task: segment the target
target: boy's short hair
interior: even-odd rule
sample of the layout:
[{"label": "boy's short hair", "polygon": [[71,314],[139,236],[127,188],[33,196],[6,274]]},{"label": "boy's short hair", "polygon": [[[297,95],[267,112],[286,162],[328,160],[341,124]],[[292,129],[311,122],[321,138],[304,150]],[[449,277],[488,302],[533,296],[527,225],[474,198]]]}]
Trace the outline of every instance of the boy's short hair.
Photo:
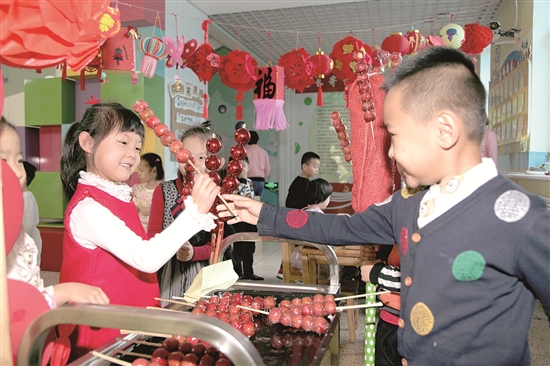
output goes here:
[{"label": "boy's short hair", "polygon": [[452,111],[459,117],[466,127],[469,139],[481,144],[487,119],[485,108],[486,98],[486,91],[477,74],[473,62],[462,52],[448,47],[433,47],[421,51],[405,60],[388,76],[381,88],[387,92],[396,87],[401,89],[401,109],[420,122],[425,122],[431,119],[435,113],[445,109]]},{"label": "boy's short hair", "polygon": [[307,165],[310,163],[311,159],[316,159],[320,160],[320,156],[319,155],[311,151],[309,152],[304,153],[301,159],[301,165],[305,164]]}]

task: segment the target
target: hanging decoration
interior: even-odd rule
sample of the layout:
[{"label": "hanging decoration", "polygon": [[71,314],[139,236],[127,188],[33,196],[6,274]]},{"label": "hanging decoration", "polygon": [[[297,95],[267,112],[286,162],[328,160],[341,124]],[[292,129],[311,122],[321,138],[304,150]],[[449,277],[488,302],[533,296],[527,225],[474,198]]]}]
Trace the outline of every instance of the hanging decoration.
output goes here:
[{"label": "hanging decoration", "polygon": [[79,71],[83,68],[98,54],[100,45],[108,38],[118,33],[120,29],[119,10],[109,7],[110,1],[100,0],[84,2],[76,0],[61,1],[11,1],[2,4],[2,23],[13,25],[0,31],[0,63],[13,67],[39,70],[44,68],[53,67],[66,61],[68,67],[74,71]]},{"label": "hanging decoration", "polygon": [[427,47],[427,41],[425,37],[418,31],[420,30],[411,30],[406,33],[405,37],[407,40],[409,44],[408,54],[413,55]]},{"label": "hanging decoration", "polygon": [[278,131],[286,129],[288,125],[283,109],[284,103],[284,68],[281,66],[269,66],[258,68],[258,76],[254,91],[254,98],[253,103],[256,111],[255,130],[266,130],[275,128]]},{"label": "hanging decoration", "polygon": [[372,72],[378,72],[382,73],[385,71],[385,67],[390,63],[390,58],[391,56],[389,52],[381,49],[377,44],[373,48],[371,56],[372,58]]},{"label": "hanging decoration", "polygon": [[285,85],[291,89],[302,92],[307,87],[313,84],[314,82],[312,78],[314,66],[310,59],[310,54],[303,48],[295,49],[285,54],[281,55],[278,61],[278,65],[284,68],[285,81]]},{"label": "hanging decoration", "polygon": [[395,32],[390,35],[384,39],[381,45],[382,49],[391,53],[399,53],[400,55],[404,55],[408,53],[410,48],[409,42],[406,37],[403,36],[401,32]]},{"label": "hanging decoration", "polygon": [[164,59],[166,56],[166,50],[164,46],[163,41],[157,37],[153,36],[151,37],[147,37],[142,40],[140,45],[141,49],[144,53],[144,57],[140,68],[141,73],[146,77],[153,78],[156,70],[157,64],[159,59]]},{"label": "hanging decoration", "polygon": [[219,72],[221,82],[225,85],[238,91],[238,92],[235,98],[238,104],[236,110],[236,120],[242,120],[243,108],[241,104],[244,99],[244,96],[243,92],[249,91],[254,85],[257,78],[257,61],[245,51],[235,50],[230,52],[223,58]]},{"label": "hanging decoration", "polygon": [[459,49],[462,45],[465,39],[465,35],[464,28],[457,24],[453,23],[449,23],[441,28],[438,34],[443,40],[446,46],[456,49]]},{"label": "hanging decoration", "polygon": [[106,40],[104,44],[101,46],[102,66],[104,70],[135,71],[135,38],[134,34],[138,35],[138,33],[134,32],[129,35],[130,33],[120,32],[116,35]]},{"label": "hanging decoration", "polygon": [[429,47],[440,46],[446,46],[445,42],[440,36],[436,35],[431,35],[426,38],[427,40],[427,44]]},{"label": "hanging decoration", "polygon": [[331,74],[334,64],[333,60],[321,50],[321,43],[320,38],[321,34],[318,32],[318,50],[315,55],[311,56],[310,60],[313,64],[313,71],[312,73],[315,78],[317,78],[318,89],[317,102],[317,106],[323,106],[322,87],[322,79]]},{"label": "hanging decoration", "polygon": [[477,55],[481,53],[488,46],[492,43],[494,37],[494,33],[490,28],[486,26],[482,26],[478,23],[473,23],[464,25],[465,38],[460,50],[469,55]]},{"label": "hanging decoration", "polygon": [[[346,81],[346,79],[351,82],[355,80],[357,76],[355,68],[356,61],[353,59],[352,55],[354,51],[361,51],[369,58],[372,51],[368,45],[350,35],[334,44],[333,49],[329,56],[334,61],[334,66],[332,72],[338,79]],[[366,62],[370,63],[367,58]]]}]

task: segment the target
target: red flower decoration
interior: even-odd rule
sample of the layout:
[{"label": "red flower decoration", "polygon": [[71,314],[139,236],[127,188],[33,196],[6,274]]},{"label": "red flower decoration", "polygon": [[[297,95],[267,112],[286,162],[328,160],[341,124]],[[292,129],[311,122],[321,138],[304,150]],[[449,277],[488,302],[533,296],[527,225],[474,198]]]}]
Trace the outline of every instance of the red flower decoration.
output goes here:
[{"label": "red flower decoration", "polygon": [[242,92],[247,92],[255,85],[255,81],[257,78],[257,61],[245,51],[234,50],[230,52],[223,58],[219,72],[222,83],[229,87]]},{"label": "red flower decoration", "polygon": [[79,71],[83,68],[98,54],[100,46],[106,38],[113,36],[120,30],[120,22],[117,11],[109,7],[110,0],[84,2],[77,0],[62,1],[45,0],[43,1],[11,1],[2,6],[0,10],[3,24],[10,24],[10,28],[6,26],[0,34],[0,62],[8,66],[35,69],[41,69],[55,66],[65,61],[72,70]]},{"label": "red flower decoration", "polygon": [[466,24],[464,27],[465,34],[465,38],[464,42],[460,48],[460,50],[467,54],[472,55],[476,55],[481,53],[483,49],[490,45],[493,40],[494,34],[492,30],[489,27],[483,26],[477,23],[470,24]]},{"label": "red flower decoration", "polygon": [[355,51],[360,51],[364,53],[365,57],[365,61],[367,64],[371,64],[371,56],[372,51],[370,47],[366,44],[352,36],[348,36],[334,44],[332,52],[330,54],[331,59],[334,61],[334,66],[332,72],[338,79],[353,81],[357,78],[357,72],[354,67],[357,63],[353,56]]},{"label": "red flower decoration", "polygon": [[191,69],[197,76],[201,82],[210,82],[211,78],[218,72],[220,65],[220,56],[214,52],[212,47],[209,43],[205,43],[198,47],[196,51],[192,56],[188,58],[187,63],[187,67]]},{"label": "red flower decoration", "polygon": [[293,90],[302,91],[308,86],[314,84],[313,74],[315,66],[310,60],[310,55],[303,47],[297,50],[296,49],[281,56],[278,61],[278,65],[284,68],[285,78],[285,85]]}]

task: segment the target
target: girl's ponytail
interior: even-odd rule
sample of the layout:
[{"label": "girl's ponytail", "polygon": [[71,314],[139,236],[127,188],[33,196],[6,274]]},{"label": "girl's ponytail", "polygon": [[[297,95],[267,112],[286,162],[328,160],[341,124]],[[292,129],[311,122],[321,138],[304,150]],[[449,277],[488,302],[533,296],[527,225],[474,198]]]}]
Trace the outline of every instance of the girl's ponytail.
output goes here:
[{"label": "girl's ponytail", "polygon": [[86,170],[87,164],[85,152],[81,147],[79,143],[79,136],[82,131],[80,122],[75,122],[69,129],[66,134],[63,146],[62,155],[60,165],[60,173],[64,195],[67,201],[70,201],[76,190],[80,171]]}]

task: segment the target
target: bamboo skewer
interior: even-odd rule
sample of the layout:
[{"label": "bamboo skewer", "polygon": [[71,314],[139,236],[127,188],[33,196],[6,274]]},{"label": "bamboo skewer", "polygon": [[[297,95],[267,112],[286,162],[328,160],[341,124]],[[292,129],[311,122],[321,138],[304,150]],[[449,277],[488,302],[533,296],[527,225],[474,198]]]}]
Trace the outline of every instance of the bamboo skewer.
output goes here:
[{"label": "bamboo skewer", "polygon": [[161,343],[149,342],[145,341],[131,340],[123,338],[118,337],[117,336],[116,341],[120,341],[137,344],[150,346],[157,347],[162,347],[162,345]]},{"label": "bamboo skewer", "polygon": [[121,329],[120,332],[122,334],[138,334],[148,336],[156,337],[171,338],[172,336],[172,334],[159,333],[147,332],[137,330],[133,330]]},{"label": "bamboo skewer", "polygon": [[214,254],[211,263],[212,264],[218,263],[218,259],[220,251],[221,243],[223,237],[224,223],[220,221],[218,221],[218,229],[216,233],[215,242],[213,252]]},{"label": "bamboo skewer", "polygon": [[176,312],[180,313],[183,312],[183,311],[171,309],[165,308],[161,308],[149,306],[150,307],[146,307],[146,309],[157,310],[163,311]]},{"label": "bamboo skewer", "polygon": [[186,305],[195,307],[195,305],[191,303],[184,301],[171,300],[169,299],[159,298],[155,297],[154,299],[156,300],[173,303]]},{"label": "bamboo skewer", "polygon": [[349,296],[336,298],[333,300],[337,301],[355,298],[358,298],[372,296],[376,295],[387,294],[392,293],[390,292],[392,291],[386,290],[382,291],[373,293],[363,294]]},{"label": "bamboo skewer", "polygon": [[[195,298],[199,299],[200,298],[208,298],[208,299],[212,296],[204,295],[197,295],[184,293],[183,295],[187,297]],[[184,297],[176,296],[172,296],[172,299],[178,300],[182,300],[186,299]]]},{"label": "bamboo skewer", "polygon": [[96,351],[92,351],[92,355],[93,355],[96,357],[101,358],[105,360],[109,361],[118,365],[125,366],[132,366],[132,363],[125,361],[119,359],[114,357],[108,356]]},{"label": "bamboo skewer", "polygon": [[258,309],[251,308],[239,305],[237,305],[237,307],[242,309],[249,310],[255,312],[257,312],[265,315],[269,315],[269,312],[260,310]]},{"label": "bamboo skewer", "polygon": [[116,352],[121,354],[126,355],[132,356],[145,358],[150,359],[151,357],[151,355],[144,354],[135,352],[131,352],[122,350],[117,350]]},{"label": "bamboo skewer", "polygon": [[375,302],[377,303],[365,304],[361,304],[345,306],[336,307],[337,312],[338,311],[342,311],[351,309],[355,309],[366,308],[383,306],[383,303],[381,302]]}]

